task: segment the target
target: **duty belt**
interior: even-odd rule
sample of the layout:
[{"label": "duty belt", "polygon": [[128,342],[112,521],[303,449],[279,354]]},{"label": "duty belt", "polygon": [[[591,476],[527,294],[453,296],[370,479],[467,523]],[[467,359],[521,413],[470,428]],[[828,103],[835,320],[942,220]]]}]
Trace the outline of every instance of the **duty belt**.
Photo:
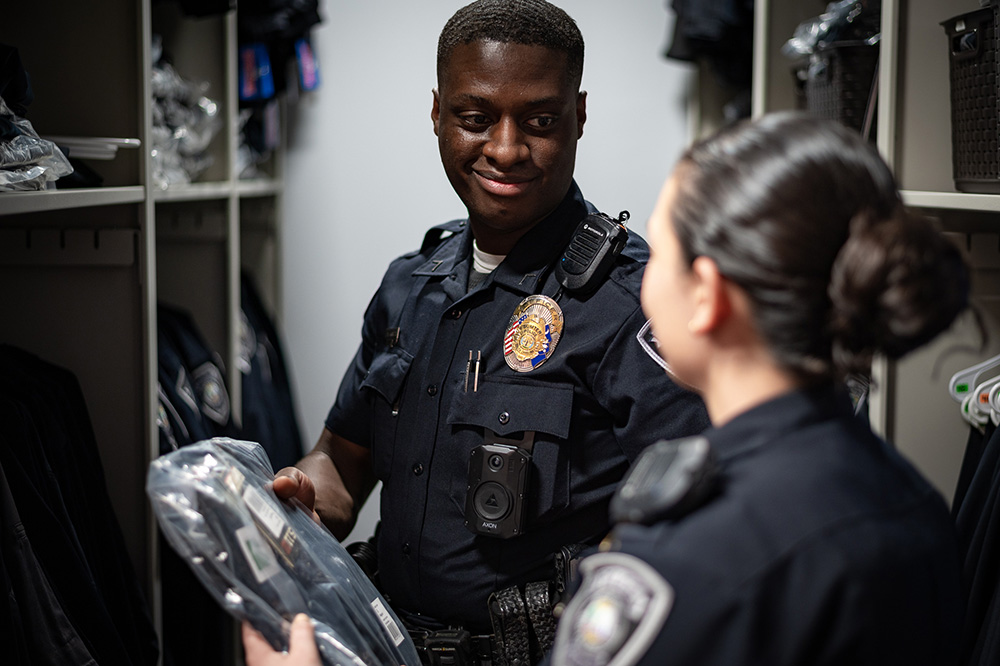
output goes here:
[{"label": "duty belt", "polygon": [[412,627],[407,627],[424,666],[528,666],[540,662],[550,649],[554,640],[556,623],[553,613],[552,584],[548,581],[526,584],[523,594],[516,585],[494,593],[489,597],[489,608],[494,634],[473,634],[459,626],[436,631]]},{"label": "duty belt", "polygon": [[451,628],[434,631],[414,628],[409,628],[409,633],[415,645],[422,664],[426,666],[491,666],[494,662],[493,635],[474,635],[462,628]]}]

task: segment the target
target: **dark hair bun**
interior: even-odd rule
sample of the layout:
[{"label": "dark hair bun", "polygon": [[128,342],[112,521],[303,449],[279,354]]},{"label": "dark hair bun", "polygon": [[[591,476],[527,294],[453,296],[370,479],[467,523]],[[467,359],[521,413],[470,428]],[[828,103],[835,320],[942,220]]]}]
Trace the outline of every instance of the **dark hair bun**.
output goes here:
[{"label": "dark hair bun", "polygon": [[900,205],[889,219],[875,220],[868,214],[860,214],[852,222],[850,235],[833,264],[829,293],[832,305],[829,327],[834,365],[841,373],[866,372],[874,355],[879,352],[894,360],[926,343],[948,328],[952,321],[968,306],[969,271],[961,252],[928,219],[911,213]]}]

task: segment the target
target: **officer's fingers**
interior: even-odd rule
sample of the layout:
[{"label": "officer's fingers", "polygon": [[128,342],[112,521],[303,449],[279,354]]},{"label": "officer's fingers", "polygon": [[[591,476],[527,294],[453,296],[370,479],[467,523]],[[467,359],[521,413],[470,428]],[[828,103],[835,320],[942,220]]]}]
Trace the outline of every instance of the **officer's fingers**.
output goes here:
[{"label": "officer's fingers", "polygon": [[310,509],[314,509],[316,492],[312,479],[303,471],[295,467],[287,467],[277,471],[273,484],[274,491],[279,498],[286,499],[296,498]]},{"label": "officer's fingers", "polygon": [[278,471],[275,475],[272,487],[276,495],[282,499],[289,499],[296,496],[300,487],[300,477],[306,476],[301,471],[294,467],[287,467]]},{"label": "officer's fingers", "polygon": [[250,624],[244,621],[242,625],[242,636],[246,666],[268,666],[281,663],[282,654],[272,649],[270,645],[259,632],[252,628]]},{"label": "officer's fingers", "polygon": [[314,635],[313,623],[307,615],[300,613],[295,617],[291,626],[289,645],[289,663],[295,666],[320,666],[320,658]]},{"label": "officer's fingers", "polygon": [[322,666],[314,635],[312,622],[307,615],[300,613],[294,618],[290,631],[288,654],[275,651],[263,637],[246,622],[242,623],[242,636],[244,647],[245,666]]},{"label": "officer's fingers", "polygon": [[311,516],[316,523],[321,524],[321,520],[315,509],[315,499],[316,495],[315,486],[310,477],[301,470],[294,467],[286,467],[277,472],[272,485],[274,492],[279,498],[288,500],[293,498],[299,501],[311,512]]}]

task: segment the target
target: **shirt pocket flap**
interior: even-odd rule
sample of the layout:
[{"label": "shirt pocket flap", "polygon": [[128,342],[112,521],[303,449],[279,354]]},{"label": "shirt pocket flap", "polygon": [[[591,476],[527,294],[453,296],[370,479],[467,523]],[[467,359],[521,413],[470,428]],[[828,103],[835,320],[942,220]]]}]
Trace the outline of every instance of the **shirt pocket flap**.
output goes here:
[{"label": "shirt pocket flap", "polygon": [[412,355],[398,347],[376,355],[372,360],[367,374],[361,383],[361,387],[372,389],[391,405],[397,401],[412,360]]},{"label": "shirt pocket flap", "polygon": [[450,425],[462,425],[489,428],[501,436],[508,436],[513,433],[528,431],[543,433],[559,439],[565,439],[569,437],[573,398],[573,388],[571,384],[492,380],[479,383],[476,391],[471,385],[467,392],[458,392],[450,407],[446,422]]}]

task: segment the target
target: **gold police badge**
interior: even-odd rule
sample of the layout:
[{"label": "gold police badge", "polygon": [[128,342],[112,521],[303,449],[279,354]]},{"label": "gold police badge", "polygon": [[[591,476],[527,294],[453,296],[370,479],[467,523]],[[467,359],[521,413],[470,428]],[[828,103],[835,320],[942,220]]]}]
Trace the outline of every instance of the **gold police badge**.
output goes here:
[{"label": "gold police badge", "polygon": [[527,372],[536,368],[551,356],[561,336],[564,321],[562,310],[552,298],[542,295],[531,295],[523,300],[515,310],[509,322],[504,339],[504,356],[507,363],[514,371]]}]

